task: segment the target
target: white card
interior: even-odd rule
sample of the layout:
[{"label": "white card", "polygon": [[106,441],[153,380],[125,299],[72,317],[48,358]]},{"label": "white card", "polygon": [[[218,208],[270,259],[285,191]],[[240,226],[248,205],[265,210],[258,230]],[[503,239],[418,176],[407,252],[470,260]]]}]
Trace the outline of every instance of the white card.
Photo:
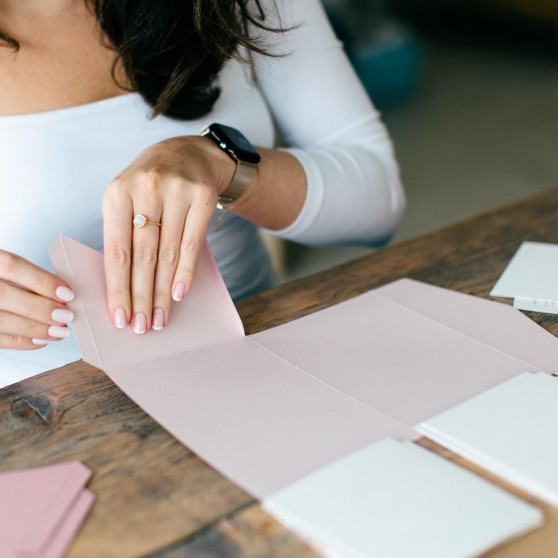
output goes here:
[{"label": "white card", "polygon": [[552,504],[558,507],[558,378],[544,373],[524,373],[420,424],[417,428],[420,432],[444,446]]},{"label": "white card", "polygon": [[512,537],[539,526],[543,520],[541,511],[462,468],[416,445],[404,444],[388,438],[362,449],[336,461],[275,494],[264,502],[264,507],[308,541],[328,550],[328,555],[383,558],[407,558],[411,556],[427,556],[431,558],[466,557],[475,556]]},{"label": "white card", "polygon": [[520,247],[489,294],[495,297],[514,298],[514,307],[524,310],[558,314],[558,245],[545,243],[527,241],[522,243]]}]

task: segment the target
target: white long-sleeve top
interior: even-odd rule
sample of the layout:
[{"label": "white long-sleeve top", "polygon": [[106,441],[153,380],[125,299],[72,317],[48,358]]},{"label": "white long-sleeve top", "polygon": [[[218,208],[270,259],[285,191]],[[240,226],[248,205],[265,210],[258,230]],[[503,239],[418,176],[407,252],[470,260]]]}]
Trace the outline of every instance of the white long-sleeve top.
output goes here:
[{"label": "white long-sleeve top", "polygon": [[[178,121],[162,116],[150,119],[150,108],[136,92],[71,108],[21,115],[0,116],[0,248],[20,255],[49,270],[48,245],[61,233],[102,251],[102,195],[109,181],[147,147],[168,137],[197,134],[207,123],[218,122],[240,129],[256,146],[274,147],[276,126],[286,148],[301,162],[307,177],[307,197],[297,220],[281,231],[269,231],[279,237],[313,245],[348,242],[380,245],[390,237],[406,204],[390,140],[376,112],[353,71],[326,18],[319,0],[279,0],[277,4],[281,27],[293,29],[280,35],[268,35],[269,47],[284,56],[255,58],[255,83],[246,67],[235,61],[227,62],[218,79],[222,92],[211,113],[196,121]],[[214,221],[206,234],[220,270],[233,298],[238,298],[273,285],[273,276],[268,258],[254,225],[229,213],[217,231]],[[0,350],[0,386],[81,358],[75,342],[69,338],[33,352]]]},{"label": "white long-sleeve top", "polygon": [[379,245],[387,241],[398,223],[405,206],[405,199],[390,139],[376,111],[358,79],[328,21],[319,0],[278,0],[279,16],[270,22],[293,30],[283,35],[268,36],[269,41],[284,58],[258,58],[256,65],[256,77],[258,86],[269,106],[281,135],[290,151],[303,164],[308,182],[308,193],[302,212],[291,226],[275,233],[279,237],[310,245],[352,242]]}]

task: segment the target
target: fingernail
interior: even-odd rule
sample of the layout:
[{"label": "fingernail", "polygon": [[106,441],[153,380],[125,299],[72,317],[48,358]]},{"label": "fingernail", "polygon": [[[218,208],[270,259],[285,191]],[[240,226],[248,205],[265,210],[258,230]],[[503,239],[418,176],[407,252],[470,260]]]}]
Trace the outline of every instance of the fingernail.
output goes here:
[{"label": "fingernail", "polygon": [[158,331],[162,330],[164,326],[165,317],[165,313],[163,309],[159,308],[155,308],[153,314],[153,318],[152,329]]},{"label": "fingernail", "polygon": [[71,310],[58,308],[52,311],[51,316],[53,321],[66,324],[71,322],[73,320],[74,316]]},{"label": "fingernail", "polygon": [[73,300],[74,299],[74,295],[73,291],[69,288],[64,286],[58,286],[55,291],[55,295],[61,300],[65,302],[69,302]]},{"label": "fingernail", "polygon": [[69,337],[71,333],[70,329],[66,327],[54,326],[50,326],[48,329],[48,334],[52,337],[60,338],[61,339]]},{"label": "fingernail", "polygon": [[34,345],[40,346],[44,346],[50,343],[50,341],[48,340],[34,338],[31,340]]},{"label": "fingernail", "polygon": [[114,315],[114,324],[116,328],[121,329],[125,328],[127,324],[127,316],[125,310],[120,307],[115,310]]},{"label": "fingernail", "polygon": [[146,332],[147,322],[145,314],[141,313],[137,313],[134,318],[133,329],[133,331],[137,334],[143,334]]},{"label": "fingernail", "polygon": [[175,285],[172,295],[173,300],[177,301],[181,301],[184,296],[185,292],[185,284],[181,282],[180,282]]}]

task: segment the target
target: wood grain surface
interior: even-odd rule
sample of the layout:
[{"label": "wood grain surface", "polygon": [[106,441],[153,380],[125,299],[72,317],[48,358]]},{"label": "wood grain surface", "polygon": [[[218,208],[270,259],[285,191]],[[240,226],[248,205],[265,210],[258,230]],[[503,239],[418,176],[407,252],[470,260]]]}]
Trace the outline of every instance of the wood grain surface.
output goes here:
[{"label": "wood grain surface", "polygon": [[[95,470],[90,486],[98,498],[92,512],[72,547],[69,555],[76,558],[129,557],[143,556],[204,558],[209,557],[308,557],[317,555],[263,511],[258,504],[171,437],[132,402],[100,371],[80,361],[0,390],[0,471],[79,459]],[[383,250],[341,266],[284,285],[236,303],[248,335],[291,320],[349,298],[403,276],[485,297],[523,239],[558,243],[558,190],[553,190],[430,234]],[[558,511],[543,504],[547,520],[544,528],[489,553],[492,558],[558,557]],[[528,313],[530,317],[554,334],[558,333],[558,316]],[[424,439],[419,443],[479,473],[478,469]]]}]

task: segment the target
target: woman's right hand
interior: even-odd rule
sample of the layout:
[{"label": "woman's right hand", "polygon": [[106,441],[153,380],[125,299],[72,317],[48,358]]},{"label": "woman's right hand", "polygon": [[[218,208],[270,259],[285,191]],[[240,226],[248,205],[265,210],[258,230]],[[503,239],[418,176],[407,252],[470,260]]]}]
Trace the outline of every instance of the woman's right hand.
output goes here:
[{"label": "woman's right hand", "polygon": [[65,281],[12,253],[0,250],[0,348],[26,350],[38,349],[53,341],[58,341],[71,335],[67,325],[73,318],[72,312],[66,308],[66,302],[70,302],[74,297],[72,290]]}]

